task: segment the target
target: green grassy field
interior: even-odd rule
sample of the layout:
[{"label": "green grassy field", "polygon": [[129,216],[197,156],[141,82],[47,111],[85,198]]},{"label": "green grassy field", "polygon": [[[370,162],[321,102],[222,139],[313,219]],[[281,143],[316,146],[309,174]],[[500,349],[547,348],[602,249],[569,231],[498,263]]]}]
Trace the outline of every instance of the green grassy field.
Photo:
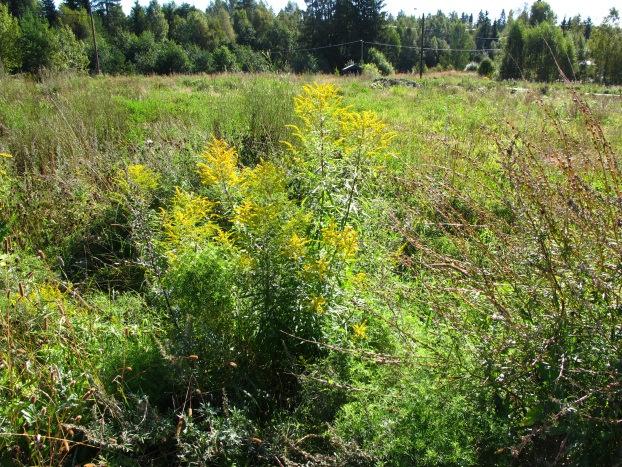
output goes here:
[{"label": "green grassy field", "polygon": [[109,465],[343,465],[606,464],[619,457],[622,448],[620,379],[622,348],[621,220],[622,89],[595,86],[498,82],[463,72],[425,75],[417,87],[376,87],[368,79],[325,76],[223,75],[102,77],[56,76],[37,82],[18,77],[0,77],[0,282],[0,463],[70,465],[91,462]]}]

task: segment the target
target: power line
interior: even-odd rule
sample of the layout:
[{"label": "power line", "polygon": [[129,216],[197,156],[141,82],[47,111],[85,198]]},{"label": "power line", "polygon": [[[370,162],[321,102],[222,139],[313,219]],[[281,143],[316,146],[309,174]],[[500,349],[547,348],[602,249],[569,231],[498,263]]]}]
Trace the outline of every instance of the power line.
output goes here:
[{"label": "power line", "polygon": [[366,42],[364,41],[358,40],[356,41],[346,42],[338,44],[333,44],[324,46],[320,46],[311,48],[295,49],[290,52],[309,51],[318,50],[323,49],[337,47],[354,44],[359,44],[362,42]]},{"label": "power line", "polygon": [[[497,48],[491,48],[469,49],[446,48],[422,47],[423,50],[434,51],[451,51],[468,52],[491,51],[498,51],[503,49]],[[417,46],[409,46],[392,44],[376,42],[364,41],[365,44],[382,46],[398,48],[404,48],[409,49],[420,50],[421,48]]]},{"label": "power line", "polygon": [[425,47],[401,45],[369,41],[356,40],[337,44],[333,44],[309,48],[294,49],[289,51],[271,51],[271,53],[283,54],[296,53],[296,52],[320,50],[339,47],[356,44],[363,44],[387,47],[399,48],[428,51],[451,52],[482,52],[501,51],[501,48],[476,48],[472,49],[448,48]]}]

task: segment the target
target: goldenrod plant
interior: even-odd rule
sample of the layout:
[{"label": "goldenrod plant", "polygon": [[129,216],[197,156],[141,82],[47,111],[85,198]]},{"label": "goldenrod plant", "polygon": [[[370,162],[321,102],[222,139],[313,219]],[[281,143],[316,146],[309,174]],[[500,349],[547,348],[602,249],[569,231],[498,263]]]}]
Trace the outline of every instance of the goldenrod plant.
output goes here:
[{"label": "goldenrod plant", "polygon": [[[290,152],[284,163],[263,160],[253,167],[240,167],[237,150],[221,139],[213,138],[201,155],[197,167],[203,189],[193,193],[178,188],[170,206],[161,213],[163,233],[159,245],[169,264],[162,281],[173,314],[181,317],[179,342],[187,351],[201,355],[224,348],[223,357],[244,364],[252,386],[260,386],[265,381],[281,380],[286,387],[296,381],[284,373],[304,360],[318,354],[318,349],[310,343],[321,339],[326,320],[343,321],[335,306],[343,296],[345,283],[355,270],[359,241],[355,227],[350,223],[368,176],[381,166],[393,136],[379,118],[371,112],[358,113],[342,105],[335,85],[307,85],[295,100],[295,112],[303,124],[292,127],[295,140],[286,144]],[[359,339],[365,336],[365,324],[356,322],[351,332]],[[217,367],[209,370],[213,384],[220,380]],[[284,387],[282,397],[293,389]],[[237,381],[238,388],[250,383]]]}]

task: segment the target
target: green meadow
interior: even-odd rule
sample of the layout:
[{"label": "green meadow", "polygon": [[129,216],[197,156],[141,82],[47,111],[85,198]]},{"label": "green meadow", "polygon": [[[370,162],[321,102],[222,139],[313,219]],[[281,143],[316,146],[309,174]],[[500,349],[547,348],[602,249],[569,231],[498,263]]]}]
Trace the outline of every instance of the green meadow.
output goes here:
[{"label": "green meadow", "polygon": [[57,74],[36,79],[0,75],[0,463],[4,465],[558,465],[611,465],[622,454],[622,172],[622,87],[495,81],[469,72],[428,73],[415,87],[324,75],[247,74],[95,77]]}]

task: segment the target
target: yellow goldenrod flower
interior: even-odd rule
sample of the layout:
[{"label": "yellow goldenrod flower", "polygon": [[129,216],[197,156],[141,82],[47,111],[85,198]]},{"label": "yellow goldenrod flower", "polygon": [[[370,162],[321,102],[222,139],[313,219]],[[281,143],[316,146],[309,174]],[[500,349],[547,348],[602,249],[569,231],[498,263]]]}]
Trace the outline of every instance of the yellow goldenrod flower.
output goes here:
[{"label": "yellow goldenrod flower", "polygon": [[[294,111],[303,121],[307,127],[311,128],[322,124],[326,117],[335,114],[340,110],[341,98],[338,94],[337,88],[332,84],[319,84],[306,85],[303,88],[303,92],[294,99]],[[294,133],[300,138],[304,133],[298,128],[294,126]]]},{"label": "yellow goldenrod flower", "polygon": [[306,264],[303,266],[303,270],[306,274],[310,275],[315,276],[321,281],[323,281],[330,268],[330,263],[324,258],[320,258],[317,260],[310,264]]},{"label": "yellow goldenrod flower", "polygon": [[345,109],[339,113],[341,129],[343,136],[341,141],[344,152],[347,155],[354,153],[360,154],[369,157],[376,155],[387,149],[391,141],[396,135],[395,133],[386,131],[386,125],[374,112],[368,111],[356,112]]},{"label": "yellow goldenrod flower", "polygon": [[173,200],[172,206],[168,211],[162,210],[162,224],[170,249],[181,246],[195,244],[213,236],[223,237],[220,230],[216,224],[211,221],[210,217],[212,213],[213,203],[207,199],[198,195],[186,192],[177,188]]},{"label": "yellow goldenrod flower", "polygon": [[356,323],[352,325],[352,330],[354,334],[354,336],[358,338],[363,339],[367,337],[367,325],[364,323]]},{"label": "yellow goldenrod flower", "polygon": [[158,186],[160,177],[160,174],[158,174],[149,168],[142,164],[132,164],[127,167],[127,178],[129,182],[139,188],[140,190],[149,191],[155,190]]},{"label": "yellow goldenrod flower", "polygon": [[202,182],[206,185],[222,184],[230,186],[238,185],[238,171],[237,167],[238,161],[238,156],[236,150],[221,139],[214,138],[200,157],[205,161],[197,165]]},{"label": "yellow goldenrod flower", "polygon": [[233,219],[234,223],[243,225],[252,226],[255,222],[257,218],[257,207],[252,200],[245,200],[235,208],[235,214]]},{"label": "yellow goldenrod flower", "polygon": [[310,241],[300,236],[294,232],[290,238],[287,246],[288,248],[287,255],[292,259],[297,260],[304,257],[306,254],[306,246]]},{"label": "yellow goldenrod flower", "polygon": [[350,226],[346,226],[343,230],[339,230],[335,222],[331,222],[326,227],[322,229],[322,236],[323,240],[345,259],[352,259],[355,257],[358,250],[358,237],[356,231]]},{"label": "yellow goldenrod flower", "polygon": [[311,300],[311,306],[312,310],[319,314],[321,314],[325,312],[326,303],[327,303],[325,298],[321,296],[314,296]]},{"label": "yellow goldenrod flower", "polygon": [[[0,152],[0,159],[9,159],[13,157],[10,154],[2,152]],[[0,175],[6,175],[6,171],[4,170],[0,167]]]},{"label": "yellow goldenrod flower", "polygon": [[285,194],[286,188],[285,182],[286,176],[282,170],[272,163],[264,161],[262,161],[254,167],[243,170],[240,176],[240,183],[245,194],[250,195],[256,198],[260,197],[267,198],[273,198],[277,195]]},{"label": "yellow goldenrod flower", "polygon": [[55,303],[64,301],[64,296],[57,286],[47,283],[45,283],[37,287],[37,294],[40,301],[44,303]]},{"label": "yellow goldenrod flower", "polygon": [[360,287],[364,285],[367,280],[367,276],[365,272],[360,272],[358,273],[353,275],[351,279],[351,281],[352,285],[356,287]]},{"label": "yellow goldenrod flower", "polygon": [[245,253],[239,256],[239,264],[242,269],[247,270],[248,270],[254,265],[254,261],[252,257],[248,254]]}]

